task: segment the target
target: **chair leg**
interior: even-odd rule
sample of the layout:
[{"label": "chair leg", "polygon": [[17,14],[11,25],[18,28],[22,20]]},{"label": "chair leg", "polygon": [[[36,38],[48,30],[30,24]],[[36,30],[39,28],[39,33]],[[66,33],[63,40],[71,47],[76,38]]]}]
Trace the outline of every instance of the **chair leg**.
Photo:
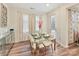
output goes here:
[{"label": "chair leg", "polygon": [[52,52],[53,54],[53,47],[51,43]]},{"label": "chair leg", "polygon": [[[40,47],[37,51],[37,55],[40,55],[40,52],[42,48],[40,50]],[[46,47],[44,48],[45,50],[43,54],[44,55],[46,55]]]},{"label": "chair leg", "polygon": [[45,48],[45,56],[46,54],[46,46]]},{"label": "chair leg", "polygon": [[56,40],[54,40],[54,50],[56,50]]},{"label": "chair leg", "polygon": [[39,52],[40,52],[38,48],[37,50],[37,54],[36,52],[37,56],[39,56]]},{"label": "chair leg", "polygon": [[33,56],[35,55],[35,51],[33,49],[31,52]]}]

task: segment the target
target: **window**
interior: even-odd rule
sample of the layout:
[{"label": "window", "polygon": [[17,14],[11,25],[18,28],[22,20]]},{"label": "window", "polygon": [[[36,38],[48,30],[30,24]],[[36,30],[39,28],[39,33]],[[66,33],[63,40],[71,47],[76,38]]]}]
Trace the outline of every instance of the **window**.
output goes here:
[{"label": "window", "polygon": [[51,31],[56,30],[55,27],[55,16],[51,16]]},{"label": "window", "polygon": [[51,36],[52,34],[55,39],[56,39],[56,33],[55,22],[56,19],[55,16],[51,16]]},{"label": "window", "polygon": [[38,32],[39,30],[39,19],[40,21],[39,16],[35,16],[35,31]]},{"label": "window", "polygon": [[23,15],[23,31],[24,33],[29,32],[29,16],[27,15]]}]

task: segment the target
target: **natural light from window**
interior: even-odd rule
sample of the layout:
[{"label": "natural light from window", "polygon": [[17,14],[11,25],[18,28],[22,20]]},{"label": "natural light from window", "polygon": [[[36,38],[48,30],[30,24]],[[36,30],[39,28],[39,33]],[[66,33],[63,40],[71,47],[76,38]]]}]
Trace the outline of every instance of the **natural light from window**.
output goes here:
[{"label": "natural light from window", "polygon": [[29,16],[27,15],[23,15],[23,32],[25,33],[29,32]]},{"label": "natural light from window", "polygon": [[35,31],[38,32],[39,30],[39,23],[40,17],[39,16],[35,16]]}]

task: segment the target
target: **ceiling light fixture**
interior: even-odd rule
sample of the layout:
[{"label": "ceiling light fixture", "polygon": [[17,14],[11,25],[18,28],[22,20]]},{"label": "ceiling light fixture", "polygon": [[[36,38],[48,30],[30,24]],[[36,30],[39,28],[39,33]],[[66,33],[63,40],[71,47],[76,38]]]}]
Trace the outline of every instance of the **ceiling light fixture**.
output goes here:
[{"label": "ceiling light fixture", "polygon": [[50,4],[46,4],[47,8]]}]

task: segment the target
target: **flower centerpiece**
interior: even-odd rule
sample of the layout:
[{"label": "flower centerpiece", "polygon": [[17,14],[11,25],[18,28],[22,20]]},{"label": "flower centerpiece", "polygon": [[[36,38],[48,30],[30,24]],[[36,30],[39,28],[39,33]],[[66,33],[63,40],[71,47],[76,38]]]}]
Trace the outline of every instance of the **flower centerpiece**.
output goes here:
[{"label": "flower centerpiece", "polygon": [[41,32],[42,24],[42,20],[40,19],[38,23],[39,31],[40,32]]}]

